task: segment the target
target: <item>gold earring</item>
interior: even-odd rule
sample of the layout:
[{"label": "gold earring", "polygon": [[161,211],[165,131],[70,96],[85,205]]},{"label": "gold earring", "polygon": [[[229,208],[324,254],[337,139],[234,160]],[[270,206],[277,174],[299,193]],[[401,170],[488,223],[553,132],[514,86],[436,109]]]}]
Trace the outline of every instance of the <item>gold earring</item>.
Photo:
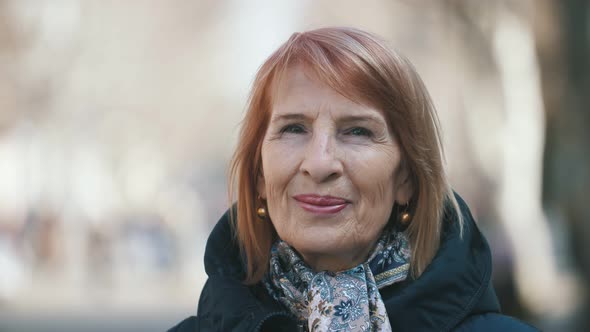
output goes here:
[{"label": "gold earring", "polygon": [[404,210],[400,215],[399,220],[402,225],[406,225],[411,221],[411,217],[410,213],[407,212],[408,204],[409,203],[406,203],[404,209]]},{"label": "gold earring", "polygon": [[265,207],[265,203],[263,199],[259,196],[258,197],[258,201],[260,201],[261,205],[262,206],[257,209],[257,216],[261,219],[263,220],[267,219],[268,213],[267,215],[267,211]]},{"label": "gold earring", "polygon": [[259,207],[257,210],[257,214],[259,218],[264,220],[265,219],[267,218],[267,212],[265,208],[263,207]]}]

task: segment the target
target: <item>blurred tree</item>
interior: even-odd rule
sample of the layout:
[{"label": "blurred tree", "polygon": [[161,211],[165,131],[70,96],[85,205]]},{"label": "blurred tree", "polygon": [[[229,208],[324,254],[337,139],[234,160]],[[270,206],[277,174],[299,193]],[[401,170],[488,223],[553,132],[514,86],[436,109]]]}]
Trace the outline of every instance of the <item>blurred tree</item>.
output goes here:
[{"label": "blurred tree", "polygon": [[[568,237],[571,241],[571,247],[575,262],[583,276],[584,280],[590,280],[590,246],[587,240],[590,236],[590,210],[588,206],[588,198],[590,194],[590,154],[588,150],[590,135],[588,128],[590,121],[590,3],[586,0],[570,0],[566,1],[539,1],[536,20],[537,50],[540,58],[543,93],[547,119],[546,124],[546,141],[544,157],[544,178],[543,197],[547,211],[567,223],[569,227]],[[585,304],[580,309],[579,316],[584,320],[581,330],[590,332],[590,303],[586,295]]]},{"label": "blurred tree", "polygon": [[[505,313],[526,319],[524,308],[528,309],[552,330],[570,330],[578,328],[577,323],[569,321],[579,298],[577,283],[572,276],[568,256],[572,252],[559,232],[570,229],[576,237],[573,250],[588,279],[590,262],[590,250],[585,250],[583,240],[590,232],[588,209],[584,211],[589,182],[590,156],[584,153],[590,137],[584,127],[588,124],[589,86],[589,1],[507,1],[479,2],[460,0],[446,0],[442,5],[448,16],[459,25],[457,32],[467,46],[467,58],[463,66],[470,68],[479,75],[474,86],[465,87],[466,93],[478,95],[479,90],[501,90],[500,103],[485,111],[500,112],[500,126],[493,129],[503,133],[504,142],[493,155],[502,161],[488,173],[499,182],[494,188],[479,188],[491,196],[486,199],[496,203],[481,219],[498,221],[506,232],[504,241],[491,244],[501,247],[511,247],[514,261],[513,276],[506,270],[494,278]],[[485,135],[476,132],[472,138],[473,150],[477,152]],[[524,303],[520,304],[511,287],[512,277],[516,282],[517,290]],[[466,105],[470,112],[477,112],[478,104]],[[545,218],[542,207],[549,208],[549,218]],[[480,97],[479,103],[491,102]]]},{"label": "blurred tree", "polygon": [[14,63],[20,40],[16,34],[15,28],[10,14],[6,9],[7,5],[5,1],[0,1],[0,135],[8,127],[12,126],[15,121],[17,113],[17,86],[14,77]]}]

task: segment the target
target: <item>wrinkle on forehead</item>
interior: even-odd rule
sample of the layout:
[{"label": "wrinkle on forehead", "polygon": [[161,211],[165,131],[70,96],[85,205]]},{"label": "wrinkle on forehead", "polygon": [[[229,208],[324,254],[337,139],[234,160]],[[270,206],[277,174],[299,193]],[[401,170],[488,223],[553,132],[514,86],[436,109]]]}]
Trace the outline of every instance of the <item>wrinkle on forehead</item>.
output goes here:
[{"label": "wrinkle on forehead", "polygon": [[379,121],[386,121],[383,112],[366,103],[362,103],[352,99],[335,90],[330,86],[311,74],[302,65],[298,65],[289,69],[283,75],[275,90],[275,99],[274,97],[271,118],[284,117],[294,118],[304,115],[310,118],[316,119],[323,110],[327,110],[332,119],[343,118],[350,121],[366,118]]},{"label": "wrinkle on forehead", "polygon": [[328,90],[332,93],[345,98],[352,104],[366,106],[373,108],[378,109],[377,105],[373,105],[370,101],[364,101],[359,91],[340,89],[330,84],[328,78],[324,79],[307,65],[300,63],[295,63],[288,66],[275,75],[271,89],[271,103],[272,109],[274,109],[278,100],[282,100],[287,91],[302,85],[312,82],[318,89],[320,88]]}]

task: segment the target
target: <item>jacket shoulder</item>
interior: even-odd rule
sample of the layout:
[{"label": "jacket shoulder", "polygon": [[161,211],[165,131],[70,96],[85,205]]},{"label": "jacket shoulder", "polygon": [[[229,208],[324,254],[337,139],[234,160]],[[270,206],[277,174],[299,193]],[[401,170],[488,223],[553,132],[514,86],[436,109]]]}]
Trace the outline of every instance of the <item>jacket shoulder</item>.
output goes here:
[{"label": "jacket shoulder", "polygon": [[195,316],[190,316],[179,323],[175,326],[168,330],[167,332],[192,332],[199,331],[198,328],[198,318]]},{"label": "jacket shoulder", "polygon": [[515,318],[497,313],[486,313],[484,314],[478,314],[469,316],[458,325],[453,331],[462,332],[473,331],[490,332],[503,331],[526,332],[536,332],[541,331],[536,328]]}]

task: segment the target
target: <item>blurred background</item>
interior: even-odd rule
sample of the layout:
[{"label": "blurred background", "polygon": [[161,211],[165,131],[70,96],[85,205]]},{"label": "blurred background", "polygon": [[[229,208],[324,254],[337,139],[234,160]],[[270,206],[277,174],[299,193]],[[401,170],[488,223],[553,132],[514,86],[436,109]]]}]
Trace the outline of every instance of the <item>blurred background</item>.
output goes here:
[{"label": "blurred background", "polygon": [[294,32],[332,25],[355,26],[381,35],[414,62],[432,95],[443,124],[447,163],[454,188],[466,199],[490,243],[494,257],[494,281],[505,313],[528,321],[547,331],[590,331],[588,284],[590,277],[590,150],[590,1],[526,0],[515,1],[425,0],[306,1],[172,0],[117,1],[63,0],[0,0],[0,331],[163,331],[196,311],[198,297],[205,278],[202,261],[207,235],[227,206],[226,172],[253,76],[261,62]]}]

